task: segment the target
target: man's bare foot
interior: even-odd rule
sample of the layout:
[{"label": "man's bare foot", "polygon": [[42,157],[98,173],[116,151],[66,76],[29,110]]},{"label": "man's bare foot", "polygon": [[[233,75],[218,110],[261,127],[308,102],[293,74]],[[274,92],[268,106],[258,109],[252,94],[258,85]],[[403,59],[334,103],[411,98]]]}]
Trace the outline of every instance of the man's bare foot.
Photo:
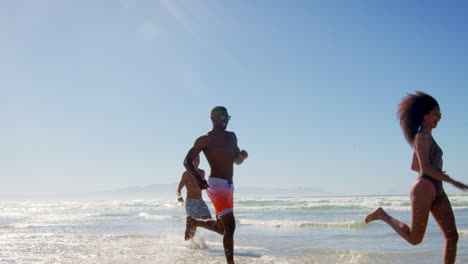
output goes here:
[{"label": "man's bare foot", "polygon": [[191,216],[187,216],[186,219],[186,225],[185,236],[185,240],[187,240],[192,239],[195,233],[194,231],[196,227],[194,224],[194,220]]},{"label": "man's bare foot", "polygon": [[387,214],[386,213],[381,207],[378,207],[375,211],[366,216],[365,221],[366,224],[370,222],[375,220],[379,220],[382,219],[383,216]]}]

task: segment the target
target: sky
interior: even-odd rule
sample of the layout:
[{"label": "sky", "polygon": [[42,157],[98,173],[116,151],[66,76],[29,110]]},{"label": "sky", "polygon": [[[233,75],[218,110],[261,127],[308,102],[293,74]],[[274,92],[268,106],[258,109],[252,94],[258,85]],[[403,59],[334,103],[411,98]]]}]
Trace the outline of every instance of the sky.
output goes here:
[{"label": "sky", "polygon": [[[125,0],[81,1],[44,0],[34,1],[0,1],[0,191],[2,195],[66,193],[80,193],[178,182],[183,171],[183,159],[196,138],[211,129],[210,110],[217,105],[225,106],[232,118],[227,129],[236,133],[239,147],[249,152],[249,158],[240,166],[235,165],[234,183],[238,187],[289,188],[317,187],[333,195],[408,194],[418,174],[410,170],[412,150],[403,137],[396,114],[398,102],[407,94],[421,89],[437,98],[444,116],[433,135],[444,151],[444,169],[453,178],[468,183],[468,73],[468,3],[464,1],[373,1],[369,0],[325,1],[240,0],[148,1]],[[208,164],[203,156],[200,167],[209,172]],[[447,193],[461,192],[445,183]]]}]

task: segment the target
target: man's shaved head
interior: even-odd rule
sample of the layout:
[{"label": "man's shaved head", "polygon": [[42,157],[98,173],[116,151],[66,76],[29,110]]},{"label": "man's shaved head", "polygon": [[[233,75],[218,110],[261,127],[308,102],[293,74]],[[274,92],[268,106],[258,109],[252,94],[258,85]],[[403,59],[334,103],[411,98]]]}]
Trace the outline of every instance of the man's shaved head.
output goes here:
[{"label": "man's shaved head", "polygon": [[220,112],[227,111],[227,109],[225,107],[221,106],[215,106],[211,111],[211,116],[213,117],[217,117],[222,113]]}]

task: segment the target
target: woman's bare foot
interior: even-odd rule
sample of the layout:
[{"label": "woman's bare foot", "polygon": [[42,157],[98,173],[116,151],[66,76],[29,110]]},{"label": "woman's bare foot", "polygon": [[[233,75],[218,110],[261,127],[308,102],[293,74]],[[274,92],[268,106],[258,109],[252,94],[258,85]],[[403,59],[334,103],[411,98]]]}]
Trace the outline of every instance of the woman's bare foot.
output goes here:
[{"label": "woman's bare foot", "polygon": [[195,234],[194,229],[195,231],[196,226],[194,225],[194,221],[195,221],[191,216],[187,216],[186,219],[186,225],[185,236],[185,240],[187,240],[192,239]]},{"label": "woman's bare foot", "polygon": [[381,207],[378,207],[375,211],[366,216],[365,221],[366,224],[372,221],[377,220],[381,220],[386,213]]}]

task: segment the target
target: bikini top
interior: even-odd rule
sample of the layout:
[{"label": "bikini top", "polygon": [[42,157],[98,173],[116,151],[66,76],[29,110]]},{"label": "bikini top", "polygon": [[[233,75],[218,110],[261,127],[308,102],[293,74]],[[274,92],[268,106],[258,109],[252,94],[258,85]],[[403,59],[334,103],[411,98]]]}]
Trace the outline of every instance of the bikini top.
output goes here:
[{"label": "bikini top", "polygon": [[431,145],[430,150],[429,156],[431,165],[432,165],[440,170],[442,170],[443,161],[442,158],[443,152],[441,148],[439,146],[433,138],[433,141]]}]

